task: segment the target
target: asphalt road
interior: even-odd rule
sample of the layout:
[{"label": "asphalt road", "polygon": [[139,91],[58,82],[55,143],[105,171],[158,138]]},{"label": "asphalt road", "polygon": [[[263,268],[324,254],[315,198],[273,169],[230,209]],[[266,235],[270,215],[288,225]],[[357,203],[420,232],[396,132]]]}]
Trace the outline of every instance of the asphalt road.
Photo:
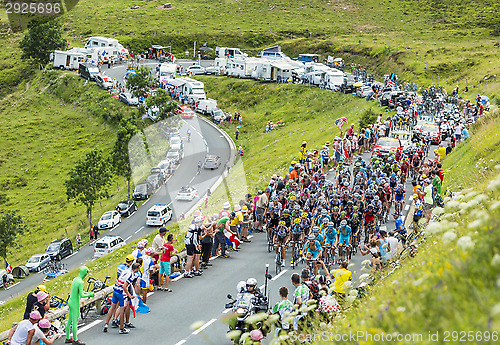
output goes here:
[{"label": "asphalt road", "polygon": [[[146,226],[145,221],[147,210],[156,203],[171,203],[173,211],[173,220],[190,209],[199,200],[187,201],[176,201],[175,197],[182,186],[190,185],[196,188],[200,197],[203,197],[214,184],[224,171],[224,166],[213,171],[203,169],[201,173],[197,176],[197,161],[203,161],[207,152],[221,156],[222,164],[230,159],[230,147],[227,141],[216,128],[202,120],[196,118],[183,120],[180,132],[185,142],[184,151],[185,155],[177,169],[170,179],[153,194],[148,201],[129,217],[123,219],[121,224],[101,235],[111,234],[120,236],[127,242],[142,238],[158,228]],[[44,277],[43,273],[35,273],[18,282],[7,290],[0,290],[0,301],[5,301],[20,294],[24,294],[42,282]],[[76,268],[93,258],[93,246],[86,245],[76,252],[62,261],[69,270]],[[192,128],[191,142],[187,142],[186,134],[188,128]],[[96,220],[107,210],[95,211]]]},{"label": "asphalt road", "polygon": [[[225,338],[227,326],[223,321],[225,315],[228,311],[224,307],[228,300],[226,294],[235,295],[237,282],[254,276],[258,281],[258,285],[263,289],[266,264],[269,264],[269,272],[274,276],[268,283],[268,294],[271,308],[279,299],[278,291],[281,286],[288,287],[291,299],[294,289],[289,278],[293,272],[300,272],[304,264],[293,270],[289,265],[290,251],[287,252],[287,265],[280,274],[275,275],[274,253],[268,253],[266,243],[266,235],[262,233],[252,234],[251,243],[243,243],[241,251],[237,253],[230,253],[231,257],[227,259],[219,258],[212,260],[213,266],[207,269],[201,277],[188,278],[180,278],[170,283],[171,293],[156,291],[147,299],[151,310],[149,314],[140,314],[132,321],[137,328],[132,330],[128,335],[119,335],[117,329],[110,329],[107,334],[102,333],[103,317],[97,317],[94,311],[80,328],[82,340],[94,344],[119,345],[125,338],[127,342],[139,342],[146,338],[151,343],[157,342],[177,345],[190,344],[194,345],[207,344],[227,344],[231,342]],[[359,253],[352,258],[350,267],[355,283],[360,274],[366,272],[362,268],[362,261],[370,258]],[[411,183],[407,183],[406,188],[407,196],[402,213],[406,216],[410,207],[412,191]],[[394,228],[394,221],[391,220],[380,228],[390,230]],[[189,327],[197,321],[204,325],[195,331]],[[362,159],[369,160],[369,154],[364,154]],[[334,173],[330,173],[328,179],[334,179]],[[272,337],[271,333],[265,343],[268,343]]]}]

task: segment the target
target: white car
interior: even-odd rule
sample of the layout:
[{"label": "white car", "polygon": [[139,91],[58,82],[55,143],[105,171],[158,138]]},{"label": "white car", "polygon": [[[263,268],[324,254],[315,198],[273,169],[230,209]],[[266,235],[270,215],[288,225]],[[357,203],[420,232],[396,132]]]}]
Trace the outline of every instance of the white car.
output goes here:
[{"label": "white car", "polygon": [[169,143],[170,147],[169,149],[173,151],[182,151],[182,145],[181,138],[179,137],[172,137]]},{"label": "white car", "polygon": [[172,162],[171,160],[163,160],[158,163],[157,167],[161,169],[165,180],[166,178],[167,180],[169,169],[171,168]]},{"label": "white car", "polygon": [[36,254],[30,257],[30,258],[25,265],[29,270],[31,272],[38,272],[42,270],[49,265],[51,259],[49,254],[45,253],[39,253],[41,254]]},{"label": "white car", "polygon": [[106,229],[110,229],[114,228],[117,224],[121,223],[121,213],[115,210],[113,211],[109,211],[104,213],[99,220],[98,225],[98,229],[102,230]]},{"label": "white car", "polygon": [[373,93],[373,91],[371,87],[367,85],[366,85],[359,87],[356,93],[358,97],[364,98],[368,96],[371,93]]},{"label": "white car", "polygon": [[197,191],[194,187],[186,186],[181,188],[176,197],[176,200],[187,201],[191,201],[196,197],[198,196]]},{"label": "white car", "polygon": [[94,245],[94,257],[101,257],[106,255],[125,245],[126,243],[120,236],[114,235],[107,235],[96,241]]},{"label": "white car", "polygon": [[192,75],[201,74],[205,74],[206,72],[205,68],[199,65],[191,65],[193,66],[189,66],[186,70],[186,73],[189,74],[194,74]]}]

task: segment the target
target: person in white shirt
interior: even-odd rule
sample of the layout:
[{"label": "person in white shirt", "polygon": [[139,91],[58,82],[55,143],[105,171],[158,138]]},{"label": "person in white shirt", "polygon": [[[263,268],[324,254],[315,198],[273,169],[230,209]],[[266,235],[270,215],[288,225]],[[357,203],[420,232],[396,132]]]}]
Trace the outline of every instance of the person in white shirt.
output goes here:
[{"label": "person in white shirt", "polygon": [[36,311],[32,311],[29,315],[29,319],[24,320],[19,323],[15,329],[12,335],[9,336],[9,341],[11,345],[30,345],[32,341],[33,337],[35,333],[35,326],[41,318],[40,312]]},{"label": "person in white shirt", "polygon": [[391,260],[397,257],[398,249],[398,239],[394,236],[394,232],[390,231],[387,240],[388,243],[386,255],[386,260]]},{"label": "person in white shirt", "polygon": [[38,323],[38,325],[35,325],[35,332],[32,339],[31,345],[38,345],[40,340],[42,340],[44,344],[49,345],[51,345],[55,340],[59,338],[58,336],[54,335],[54,332],[50,330],[51,325],[49,321],[46,319],[41,319]]}]

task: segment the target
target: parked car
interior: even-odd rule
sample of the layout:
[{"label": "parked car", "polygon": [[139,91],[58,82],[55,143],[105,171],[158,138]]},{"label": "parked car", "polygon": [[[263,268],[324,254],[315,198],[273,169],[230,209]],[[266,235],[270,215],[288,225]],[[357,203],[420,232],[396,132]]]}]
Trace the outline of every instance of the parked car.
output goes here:
[{"label": "parked car", "polygon": [[31,272],[38,272],[47,267],[50,262],[51,258],[49,257],[51,256],[46,253],[39,253],[41,254],[36,254],[30,257],[25,265],[29,270]]},{"label": "parked car", "polygon": [[155,189],[156,189],[161,186],[162,177],[158,174],[151,174],[146,178],[146,182],[150,183],[153,187]]},{"label": "parked car", "polygon": [[151,175],[155,174],[159,175],[160,183],[161,184],[163,184],[165,182],[165,178],[163,170],[159,167],[153,167],[152,169],[151,167],[150,173]]},{"label": "parked car", "polygon": [[211,170],[219,168],[221,164],[221,160],[220,156],[214,155],[206,155],[205,160],[203,166],[206,169],[211,169]]},{"label": "parked car", "polygon": [[187,201],[191,201],[197,196],[197,192],[196,188],[190,186],[186,186],[181,188],[176,197],[176,200]]},{"label": "parked car", "polygon": [[371,86],[365,85],[362,86],[356,89],[356,95],[361,98],[365,98],[371,93],[373,93]]},{"label": "parked car", "polygon": [[133,195],[133,200],[141,200],[148,199],[153,193],[154,189],[152,185],[150,183],[146,182],[142,182],[142,183],[137,184],[134,190]]},{"label": "parked car", "polygon": [[196,114],[195,113],[189,106],[179,106],[175,111],[176,114],[180,114],[182,118],[191,118],[195,117]]},{"label": "parked car", "polygon": [[172,161],[170,160],[163,160],[159,162],[157,167],[161,169],[165,180],[167,178],[169,174],[169,170],[171,169],[172,165]]},{"label": "parked car", "polygon": [[126,243],[120,236],[114,235],[106,235],[95,242],[94,247],[94,257],[101,257],[106,255],[125,245]]},{"label": "parked car", "polygon": [[102,230],[105,229],[110,229],[114,228],[117,224],[121,223],[121,213],[116,210],[112,211],[108,211],[104,213],[101,217],[98,222],[98,229]]},{"label": "parked car", "polygon": [[119,94],[119,100],[130,106],[137,106],[139,103],[139,101],[137,97],[134,97],[131,93],[125,92],[123,92]]},{"label": "parked car", "polygon": [[79,75],[84,78],[90,81],[96,80],[95,79],[95,78],[100,72],[98,67],[89,63],[80,63],[78,69]]},{"label": "parked car", "polygon": [[382,137],[378,139],[378,140],[372,151],[372,156],[384,156],[388,155],[392,153],[396,153],[398,149],[402,150],[403,148],[401,142],[398,138]]},{"label": "parked car", "polygon": [[119,212],[122,217],[126,217],[130,215],[136,211],[137,209],[137,205],[135,201],[133,200],[127,200],[119,202],[115,209],[115,210]]},{"label": "parked car", "polygon": [[46,250],[46,252],[50,257],[52,260],[56,260],[60,261],[61,259],[70,255],[73,253],[73,249],[71,240],[67,238],[63,238],[65,239],[57,239],[51,242],[48,246]]},{"label": "parked car", "polygon": [[164,204],[156,204],[149,209],[147,213],[146,220],[146,225],[151,226],[161,226],[167,223],[172,217],[172,209],[168,205]]},{"label": "parked car", "polygon": [[105,90],[111,89],[113,87],[113,83],[110,77],[106,76],[103,76],[99,74],[100,75],[96,75],[95,78],[96,84],[100,87]]},{"label": "parked car", "polygon": [[209,67],[205,67],[205,74],[209,75],[212,74],[219,74],[220,72],[220,68],[219,68],[215,66],[207,66]]},{"label": "parked car", "polygon": [[7,284],[11,284],[14,283],[14,279],[12,274],[10,274],[4,269],[0,269],[0,288],[5,288],[3,285],[4,277],[6,274],[7,278]]},{"label": "parked car", "polygon": [[182,151],[183,147],[181,138],[179,137],[171,137],[169,144],[170,150],[175,151]]},{"label": "parked car", "polygon": [[180,151],[168,151],[166,157],[167,160],[169,160],[175,164],[178,165],[183,157]]},{"label": "parked car", "polygon": [[199,65],[191,65],[193,66],[189,66],[186,70],[186,73],[189,74],[194,74],[192,75],[201,74],[205,74],[206,72],[205,68]]}]

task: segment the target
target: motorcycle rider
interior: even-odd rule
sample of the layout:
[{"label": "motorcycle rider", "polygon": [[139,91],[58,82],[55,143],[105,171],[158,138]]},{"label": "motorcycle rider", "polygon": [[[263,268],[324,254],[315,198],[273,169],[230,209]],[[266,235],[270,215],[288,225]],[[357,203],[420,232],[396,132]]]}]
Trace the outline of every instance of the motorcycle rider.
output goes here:
[{"label": "motorcycle rider", "polygon": [[243,285],[240,290],[239,294],[249,293],[253,295],[258,298],[260,298],[265,297],[257,286],[257,280],[254,278],[248,278],[244,287]]}]

